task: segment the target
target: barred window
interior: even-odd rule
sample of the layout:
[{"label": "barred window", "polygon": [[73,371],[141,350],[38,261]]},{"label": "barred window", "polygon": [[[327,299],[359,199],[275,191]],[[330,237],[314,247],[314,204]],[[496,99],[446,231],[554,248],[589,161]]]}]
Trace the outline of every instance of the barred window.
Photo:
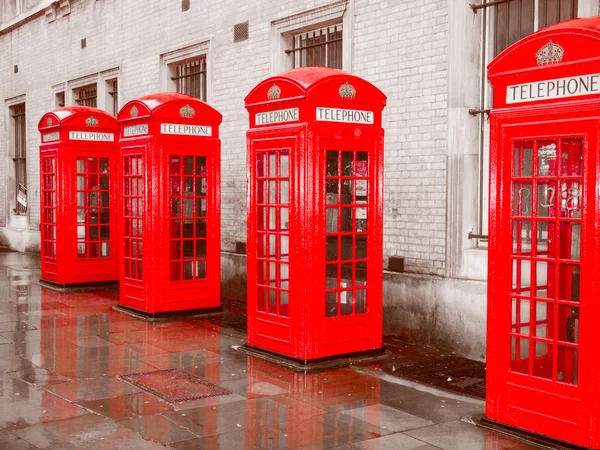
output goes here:
[{"label": "barred window", "polygon": [[12,141],[13,149],[13,156],[15,179],[15,207],[14,211],[19,214],[27,212],[27,177],[26,158],[27,154],[26,149],[26,113],[25,104],[23,103],[10,107],[13,129],[13,137]]},{"label": "barred window", "polygon": [[[514,43],[540,29],[557,23],[577,17],[577,0],[506,0],[493,6],[494,52],[494,57]],[[537,15],[537,30],[534,22]]]},{"label": "barred window", "polygon": [[95,83],[75,89],[74,90],[75,103],[80,106],[97,107],[97,87]]},{"label": "barred window", "polygon": [[118,79],[114,79],[107,82],[108,86],[108,93],[110,96],[110,102],[107,106],[108,112],[116,116],[119,110],[118,97]]},{"label": "barred window", "polygon": [[313,66],[318,66],[342,69],[343,54],[342,50],[343,30],[342,23],[294,35],[292,40],[293,48],[286,50],[286,54],[290,55],[293,59],[293,68]]},{"label": "barred window", "polygon": [[176,83],[176,92],[189,95],[204,101],[206,101],[207,95],[206,96],[207,82],[206,78],[207,68],[206,58],[204,57],[199,59],[173,64],[173,71],[175,75],[170,78]]}]

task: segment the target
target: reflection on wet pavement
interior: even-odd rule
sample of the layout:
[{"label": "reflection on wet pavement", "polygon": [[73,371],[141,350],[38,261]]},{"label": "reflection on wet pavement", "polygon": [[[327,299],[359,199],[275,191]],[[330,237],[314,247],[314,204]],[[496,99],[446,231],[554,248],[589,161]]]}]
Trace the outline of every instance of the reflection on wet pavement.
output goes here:
[{"label": "reflection on wet pavement", "polygon": [[[228,328],[227,323],[243,323],[241,318],[226,315],[220,319],[151,324],[114,311],[118,296],[115,291],[101,290],[66,294],[51,291],[39,286],[39,262],[36,255],[5,252],[0,255],[0,449],[157,449],[162,448],[185,449],[449,449],[524,450],[530,447],[460,421],[461,417],[482,413],[483,403],[465,398],[450,398],[389,382],[367,373],[345,369],[302,375],[240,353],[231,347],[245,343],[245,335],[238,327]],[[168,369],[177,369],[223,388],[233,394],[170,404],[117,378],[124,375]]]}]

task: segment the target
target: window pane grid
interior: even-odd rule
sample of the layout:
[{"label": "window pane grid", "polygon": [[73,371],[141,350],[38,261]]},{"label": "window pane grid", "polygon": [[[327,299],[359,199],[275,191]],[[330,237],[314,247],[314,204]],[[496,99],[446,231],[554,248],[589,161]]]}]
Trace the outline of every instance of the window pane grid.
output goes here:
[{"label": "window pane grid", "polygon": [[123,164],[124,172],[123,177],[124,181],[123,190],[124,212],[124,253],[125,277],[134,280],[142,280],[142,261],[143,251],[142,247],[143,227],[143,197],[144,193],[143,178],[143,160],[141,155],[128,155],[123,157]]},{"label": "window pane grid", "polygon": [[57,191],[56,180],[56,156],[42,156],[41,161],[41,173],[42,177],[41,196],[41,212],[43,219],[43,226],[42,224],[44,256],[48,258],[56,258],[56,195]]},{"label": "window pane grid", "polygon": [[78,258],[89,258],[110,257],[110,201],[109,158],[92,158],[78,158],[76,162],[76,193],[77,215],[77,250]]},{"label": "window pane grid", "polygon": [[580,265],[580,252],[582,245],[582,205],[583,143],[582,138],[558,138],[514,142],[512,158],[511,222],[512,242],[512,285],[511,370],[528,375],[571,384],[577,384]]},{"label": "window pane grid", "polygon": [[256,152],[256,173],[257,237],[257,310],[286,317],[289,313],[289,195],[290,176],[289,171],[289,150],[270,150]]},{"label": "window pane grid", "polygon": [[367,283],[368,213],[370,205],[368,201],[368,152],[350,151],[327,150],[326,181],[326,307],[326,317],[366,313]]},{"label": "window pane grid", "polygon": [[293,38],[293,48],[285,52],[291,54],[293,58],[295,68],[299,67],[318,66],[329,67],[341,69],[343,60],[342,53],[342,48],[343,31],[342,24],[335,25],[295,35]]},{"label": "window pane grid", "polygon": [[207,279],[207,225],[208,221],[207,212],[208,193],[207,176],[207,160],[205,156],[171,155],[169,159],[170,243],[170,281],[185,281],[203,279]]}]

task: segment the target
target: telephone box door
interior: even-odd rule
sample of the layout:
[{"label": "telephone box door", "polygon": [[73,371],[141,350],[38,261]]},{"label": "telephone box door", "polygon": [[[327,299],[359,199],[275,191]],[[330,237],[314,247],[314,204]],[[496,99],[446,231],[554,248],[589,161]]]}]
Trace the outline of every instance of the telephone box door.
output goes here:
[{"label": "telephone box door", "polygon": [[248,179],[257,185],[248,187],[251,194],[249,216],[248,241],[256,250],[248,249],[256,256],[256,263],[248,266],[248,280],[255,283],[256,289],[249,292],[249,312],[256,319],[250,321],[249,340],[253,345],[263,345],[262,340],[266,338],[271,346],[276,346],[278,352],[291,353],[293,325],[290,315],[290,307],[295,308],[300,306],[292,303],[303,299],[290,298],[290,264],[295,264],[290,259],[290,245],[293,245],[294,237],[290,226],[294,212],[291,186],[295,183],[294,167],[300,166],[291,159],[301,156],[297,148],[300,135],[295,133],[286,136],[278,135],[276,139],[271,136],[250,136],[249,168],[256,175]]},{"label": "telephone box door", "polygon": [[496,271],[490,297],[490,343],[494,348],[490,354],[497,354],[489,364],[498,364],[490,388],[499,390],[498,403],[488,404],[500,422],[517,424],[521,428],[546,434],[551,430],[558,439],[583,442],[589,432],[590,403],[584,400],[595,375],[581,368],[591,367],[593,342],[585,342],[590,327],[587,300],[592,298],[588,277],[593,276],[593,262],[587,253],[594,240],[594,224],[585,219],[594,217],[595,192],[586,192],[586,186],[595,186],[594,174],[597,156],[587,148],[597,148],[597,120],[579,120],[530,125],[512,125],[499,128],[502,143],[498,151],[498,180],[492,180],[492,186],[498,186],[496,207],[498,211],[490,216],[497,217],[495,226],[496,252],[490,255],[490,270]]},{"label": "telephone box door", "polygon": [[380,207],[377,192],[378,187],[374,167],[378,166],[380,154],[374,150],[378,146],[375,140],[320,139],[320,156],[326,163],[322,165],[324,189],[318,190],[324,194],[323,207],[325,214],[324,232],[325,292],[325,311],[319,313],[325,315],[323,346],[341,346],[348,353],[355,351],[353,345],[365,345],[357,341],[358,336],[368,342],[372,337],[368,331],[373,316],[377,317],[381,312],[381,304],[369,300],[381,298],[381,271],[377,264],[382,260],[380,236],[372,231],[380,228],[380,215],[375,213]]}]

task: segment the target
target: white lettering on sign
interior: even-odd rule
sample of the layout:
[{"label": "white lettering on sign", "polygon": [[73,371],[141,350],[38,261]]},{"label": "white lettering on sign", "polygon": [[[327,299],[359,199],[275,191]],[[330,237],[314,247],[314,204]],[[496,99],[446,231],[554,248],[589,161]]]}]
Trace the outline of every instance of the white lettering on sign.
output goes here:
[{"label": "white lettering on sign", "polygon": [[506,94],[506,103],[511,104],[553,99],[573,97],[600,93],[600,74],[589,74],[580,76],[561,78],[508,86]]},{"label": "white lettering on sign", "polygon": [[343,109],[319,107],[316,108],[316,121],[337,122],[349,123],[374,124],[374,113],[371,111],[367,111]]},{"label": "white lettering on sign", "polygon": [[124,136],[126,137],[140,135],[148,134],[148,124],[140,124],[142,125],[138,125],[128,126],[124,127]]},{"label": "white lettering on sign", "polygon": [[69,140],[90,141],[114,142],[114,133],[88,132],[70,131],[69,134]]},{"label": "white lettering on sign", "polygon": [[49,142],[59,140],[59,134],[58,132],[55,132],[51,133],[43,134],[42,139],[43,142]]},{"label": "white lettering on sign", "polygon": [[255,125],[263,125],[277,123],[290,122],[299,120],[299,108],[290,108],[288,109],[279,110],[257,113],[255,115]]},{"label": "white lettering on sign", "polygon": [[210,126],[189,125],[179,124],[172,124],[163,123],[161,126],[161,134],[178,135],[201,136],[212,136],[212,127]]}]

